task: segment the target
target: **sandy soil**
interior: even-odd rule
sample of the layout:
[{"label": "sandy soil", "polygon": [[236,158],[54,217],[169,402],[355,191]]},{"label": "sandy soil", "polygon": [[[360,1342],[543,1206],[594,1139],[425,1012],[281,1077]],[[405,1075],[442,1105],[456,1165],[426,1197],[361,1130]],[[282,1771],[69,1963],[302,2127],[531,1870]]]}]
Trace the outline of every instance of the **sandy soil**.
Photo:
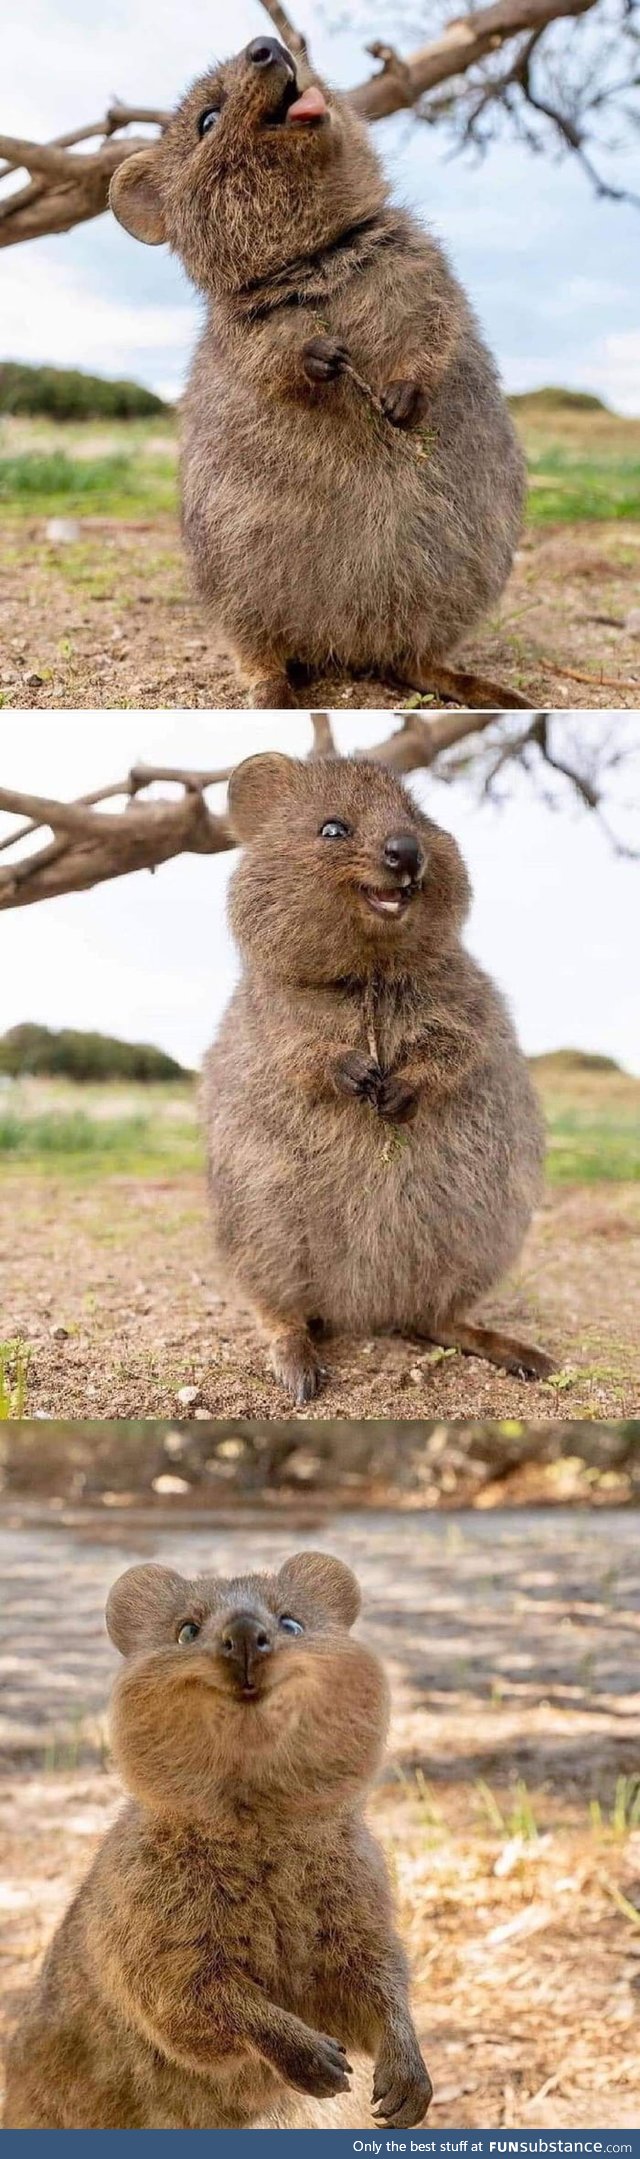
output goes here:
[{"label": "sandy soil", "polygon": [[[640,1557],[635,1522],[629,1515],[581,1516],[564,1511],[545,1515],[345,1516],[313,1531],[313,1544],[336,1550],[358,1570],[365,1593],[364,1627],[387,1662],[394,1706],[387,1771],[372,1801],[372,1816],[386,1845],[396,1886],[401,1930],[410,1952],[416,2019],[435,2085],[433,2127],[639,2127],[637,2078],[640,1832],[630,1821],[637,1808]],[[106,1590],[122,1566],[151,1556],[191,1573],[271,1565],[306,1538],[273,1525],[222,1530],[87,1520],[79,1533],[33,1509],[6,1511],[0,1532],[3,1599],[0,1788],[0,1901],[3,1923],[2,2023],[11,2022],[57,1921],[117,1806],[119,1793],[105,1750],[104,1706],[114,1660],[101,1617]]]},{"label": "sandy soil", "polygon": [[[167,516],[148,521],[83,520],[79,543],[57,548],[42,540],[43,520],[5,521],[0,530],[0,572],[4,589],[0,632],[0,694],[6,707],[233,707],[251,702],[239,692],[230,659],[219,647],[201,611],[189,598],[175,521]],[[527,533],[499,610],[459,652],[460,663],[492,672],[535,705],[633,708],[640,703],[640,643],[625,624],[631,610],[640,567],[640,525],[628,521],[535,527]],[[299,705],[395,708],[402,701],[397,687],[372,679],[356,682],[337,674],[300,685]]]},{"label": "sandy soil", "polygon": [[[195,1177],[169,1181],[104,1178],[92,1185],[5,1171],[0,1198],[0,1246],[12,1255],[5,1269],[2,1330],[5,1340],[18,1337],[29,1347],[26,1416],[135,1418],[184,1416],[281,1418],[289,1413],[285,1398],[267,1372],[263,1350],[251,1325],[218,1300],[212,1290],[204,1185]],[[303,1416],[503,1419],[606,1418],[638,1415],[640,1403],[640,1193],[637,1185],[555,1186],[534,1222],[516,1272],[486,1308],[488,1317],[547,1347],[558,1358],[558,1377],[545,1385],[514,1380],[477,1360],[434,1354],[425,1344],[393,1338],[359,1343],[339,1338],[327,1345],[328,1385]],[[178,1397],[184,1387],[195,1390],[185,1406]]]}]

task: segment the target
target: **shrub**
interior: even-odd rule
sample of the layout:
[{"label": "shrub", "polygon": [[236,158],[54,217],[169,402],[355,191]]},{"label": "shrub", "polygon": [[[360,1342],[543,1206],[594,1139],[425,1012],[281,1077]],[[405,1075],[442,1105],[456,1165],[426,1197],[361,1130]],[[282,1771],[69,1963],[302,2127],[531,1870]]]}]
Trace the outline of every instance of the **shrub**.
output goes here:
[{"label": "shrub", "polygon": [[128,419],[171,415],[173,408],[148,389],[128,380],[114,381],[91,375],[80,370],[30,365],[9,360],[0,364],[0,413],[50,417],[61,420]]},{"label": "shrub", "polygon": [[152,1045],[125,1042],[96,1032],[82,1032],[70,1029],[56,1031],[31,1023],[24,1023],[9,1030],[0,1040],[0,1073],[13,1077],[38,1075],[64,1077],[78,1081],[99,1081],[116,1079],[144,1081],[187,1080],[193,1076],[173,1058]]}]

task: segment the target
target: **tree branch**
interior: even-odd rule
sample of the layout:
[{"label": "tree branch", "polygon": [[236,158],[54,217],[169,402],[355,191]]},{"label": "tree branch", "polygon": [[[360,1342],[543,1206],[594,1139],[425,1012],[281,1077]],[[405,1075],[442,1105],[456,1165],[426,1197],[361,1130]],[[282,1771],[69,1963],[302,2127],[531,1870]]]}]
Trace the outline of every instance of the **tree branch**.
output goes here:
[{"label": "tree branch", "polygon": [[[462,128],[461,143],[483,145],[478,122],[485,111],[500,104],[515,116],[518,102],[541,117],[579,161],[599,194],[636,201],[627,189],[605,181],[587,151],[584,128],[563,104],[532,89],[526,71],[534,46],[555,23],[583,18],[601,5],[601,0],[492,0],[490,4],[449,20],[439,35],[404,58],[388,42],[375,38],[367,48],[380,67],[347,93],[357,113],[371,123],[419,106],[425,119],[449,118],[459,105],[464,113],[465,85],[470,74],[472,107]],[[0,137],[0,181],[23,167],[31,176],[27,185],[10,193],[0,203],[0,247],[49,233],[64,231],[106,210],[110,177],[122,160],[150,139],[125,136],[122,131],[135,121],[164,130],[171,115],[157,108],[123,104],[115,99],[101,122],[78,127],[44,145],[11,136]],[[297,60],[302,85],[311,74],[306,41],[278,0],[260,0],[266,15]],[[628,81],[610,89],[602,65],[582,101],[582,111],[594,111],[609,98],[622,98],[633,87],[634,69]],[[500,76],[473,83],[473,71],[516,40],[516,61]],[[620,34],[632,41],[631,9],[621,0],[623,18]],[[100,134],[100,148],[88,154],[77,153],[77,145]],[[429,100],[430,93],[447,83],[451,88],[447,98]],[[541,144],[520,122],[520,133],[533,149]],[[614,42],[602,29],[607,54]],[[524,54],[518,47],[526,39]]]},{"label": "tree branch", "polygon": [[482,733],[501,716],[495,711],[444,713],[430,719],[413,713],[403,718],[400,728],[379,745],[365,753],[368,758],[382,763],[399,773],[407,773],[419,768],[428,769],[443,752],[473,735]]},{"label": "tree branch", "polygon": [[307,43],[301,33],[295,28],[278,0],[261,0],[262,5],[282,41],[295,57],[299,58],[304,63],[307,59]]},{"label": "tree branch", "polygon": [[364,119],[376,121],[418,102],[426,93],[446,81],[463,74],[511,38],[528,31],[538,31],[559,18],[581,16],[597,5],[597,0],[493,0],[493,4],[449,22],[440,37],[411,54],[400,68],[393,52],[378,74],[366,80],[349,93],[350,101]]},{"label": "tree branch", "polygon": [[[143,869],[151,869],[185,852],[215,853],[232,848],[235,843],[225,818],[211,814],[204,800],[205,788],[228,778],[228,771],[198,774],[179,770],[138,766],[122,781],[70,804],[0,787],[0,810],[30,819],[2,845],[8,847],[48,825],[55,838],[44,847],[0,868],[0,909],[29,904],[37,900],[93,887],[102,882]],[[183,786],[180,799],[136,801],[139,790],[166,779]],[[129,797],[124,810],[113,814],[95,812],[94,804],[117,795]]]},{"label": "tree branch", "polygon": [[[0,867],[0,910],[81,890],[142,869],[151,870],[184,853],[212,854],[232,849],[236,843],[224,815],[213,815],[205,801],[206,790],[229,780],[230,767],[204,771],[136,764],[124,779],[69,802],[0,787],[0,811],[28,820],[0,841],[0,850],[8,851],[48,826],[54,837],[40,848]],[[483,796],[492,796],[497,778],[510,763],[532,772],[537,761],[563,779],[583,806],[600,819],[608,839],[619,855],[636,858],[605,822],[601,777],[620,763],[620,753],[604,744],[598,751],[595,770],[558,753],[550,731],[565,715],[536,712],[518,729],[498,711],[445,712],[425,716],[414,711],[396,716],[399,723],[382,742],[360,754],[401,775],[438,766],[437,777],[450,780],[477,767]],[[338,755],[331,716],[313,712],[311,758]],[[152,785],[169,783],[182,789],[178,799],[140,798]],[[124,796],[125,808],[105,813],[97,805]],[[464,759],[449,755],[465,742],[470,746]],[[493,727],[497,731],[485,746],[485,738]]]},{"label": "tree branch", "polygon": [[[0,135],[0,152],[10,162],[3,167],[5,174],[24,168],[33,175],[28,185],[5,196],[0,202],[0,248],[48,234],[65,231],[102,213],[107,208],[110,182],[116,168],[136,151],[148,146],[149,138],[118,135],[117,129],[128,122],[114,119],[110,125],[108,114],[105,123],[105,139],[98,150],[87,155],[75,155],[55,145],[37,145],[26,139]],[[87,129],[76,130],[76,139],[86,139]]]}]

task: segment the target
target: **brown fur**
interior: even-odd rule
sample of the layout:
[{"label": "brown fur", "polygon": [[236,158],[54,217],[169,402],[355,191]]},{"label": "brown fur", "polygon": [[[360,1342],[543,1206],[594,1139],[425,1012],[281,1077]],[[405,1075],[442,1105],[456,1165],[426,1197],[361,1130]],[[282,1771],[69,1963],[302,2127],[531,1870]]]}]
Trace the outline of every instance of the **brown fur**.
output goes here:
[{"label": "brown fur", "polygon": [[[377,763],[335,758],[306,763],[265,754],[240,764],[230,784],[230,820],[245,849],[230,883],[230,922],[242,956],[243,973],[205,1066],[204,1103],[216,1252],[223,1277],[253,1309],[270,1340],[274,1372],[298,1404],[314,1395],[323,1377],[312,1338],[313,1323],[358,1335],[395,1330],[447,1343],[541,1377],[552,1368],[544,1354],[462,1323],[477,1299],[496,1282],[518,1253],[541,1182],[542,1136],[538,1104],[502,997],[460,944],[470,887],[456,841],[420,811],[405,787]],[[398,893],[398,876],[384,861],[385,840],[402,833],[420,850],[408,904],[397,919],[380,918],[363,896],[363,885]],[[345,819],[352,835],[344,840],[319,837],[324,821]]]},{"label": "brown fur", "polygon": [[[348,1633],[361,1603],[356,1579],[339,1559],[308,1552],[288,1560],[278,1574],[188,1581],[160,1565],[135,1566],[117,1581],[106,1608],[109,1631],[127,1661],[113,1693],[112,1735],[116,1759],[132,1797],[112,1828],[56,1935],[9,2052],[5,2128],[200,2128],[266,2126],[362,2126],[361,2111],[304,2109],[299,2093],[327,2099],[349,2091],[348,2046],[375,2058],[374,2096],[380,2122],[410,2126],[422,2121],[432,2094],[408,2008],[406,1961],[393,1929],[390,1893],[382,1854],[364,1824],[363,1798],[380,1762],[387,1720],[387,1687],[379,1660]],[[192,1643],[177,1641],[185,1621],[200,1629]],[[284,1613],[304,1630],[290,1637],[279,1623]],[[241,1646],[230,1655],[231,1628]]]},{"label": "brown fur", "polygon": [[[498,597],[508,576],[521,522],[524,483],[522,459],[489,352],[441,246],[411,215],[389,203],[386,181],[369,134],[343,97],[325,90],[329,117],[316,125],[270,124],[288,86],[290,58],[275,41],[273,66],[257,70],[246,53],[203,76],[184,97],[160,144],[125,161],[112,181],[111,206],[128,231],[150,242],[167,241],[207,300],[207,316],[185,399],[182,468],[184,537],[199,587],[254,687],[254,701],[275,706],[290,702],[289,665],[322,670],[333,661],[350,670],[391,674],[419,688],[437,685],[436,666]],[[378,414],[345,370],[345,356],[383,402],[387,417]],[[198,118],[221,101],[220,118],[201,141]],[[421,437],[428,453],[422,463],[413,452]]]}]

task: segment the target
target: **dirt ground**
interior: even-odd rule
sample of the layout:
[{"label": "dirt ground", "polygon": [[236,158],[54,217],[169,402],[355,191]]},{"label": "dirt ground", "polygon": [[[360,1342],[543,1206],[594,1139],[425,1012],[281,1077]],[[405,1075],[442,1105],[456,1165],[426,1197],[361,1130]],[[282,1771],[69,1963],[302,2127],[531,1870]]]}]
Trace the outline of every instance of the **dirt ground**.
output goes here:
[{"label": "dirt ground", "polygon": [[[562,1510],[554,1515],[344,1516],[313,1531],[313,1543],[339,1552],[359,1573],[365,1596],[363,1628],[388,1664],[394,1707],[387,1768],[370,1806],[390,1860],[402,1933],[410,1953],[416,2020],[435,2086],[433,2127],[640,2127],[637,2072],[640,1975],[640,1818],[638,1774],[640,1559],[634,1518],[620,1514],[584,1516]],[[153,1557],[193,1575],[204,1567],[228,1573],[276,1562],[307,1538],[273,1523],[227,1530],[88,1519],[79,1532],[39,1510],[5,1506],[0,1528],[0,1565],[3,1581],[0,1795],[1,2019],[10,2026],[56,1923],[119,1802],[118,1786],[108,1762],[103,1711],[115,1658],[101,1616],[107,1589],[123,1566]]]},{"label": "dirt ground", "polygon": [[[218,1300],[212,1288],[204,1180],[103,1177],[92,1184],[29,1174],[5,1170],[0,1197],[0,1248],[13,1255],[5,1269],[2,1332],[26,1345],[26,1400],[21,1415],[66,1418],[214,1417],[279,1418],[289,1413],[287,1402],[266,1369],[264,1350],[251,1325]],[[517,1269],[487,1305],[487,1317],[547,1347],[557,1357],[558,1373],[546,1384],[519,1382],[480,1362],[396,1337],[358,1343],[340,1337],[326,1345],[329,1384],[301,1416],[548,1420],[634,1417],[640,1407],[640,1191],[637,1183],[552,1187],[532,1226]]]},{"label": "dirt ground", "polygon": [[[199,606],[189,598],[175,520],[166,515],[147,520],[83,519],[78,543],[56,547],[43,539],[43,520],[5,521],[0,529],[3,607],[0,631],[0,696],[5,707],[235,707],[251,703],[249,693],[240,696],[230,657],[219,646]],[[640,703],[640,645],[633,611],[640,569],[640,524],[626,520],[535,526],[526,533],[499,609],[457,655],[461,664],[491,672],[536,706],[634,707]],[[371,678],[355,682],[339,674],[301,683],[298,696],[300,706],[397,708],[403,698],[397,687]]]}]

